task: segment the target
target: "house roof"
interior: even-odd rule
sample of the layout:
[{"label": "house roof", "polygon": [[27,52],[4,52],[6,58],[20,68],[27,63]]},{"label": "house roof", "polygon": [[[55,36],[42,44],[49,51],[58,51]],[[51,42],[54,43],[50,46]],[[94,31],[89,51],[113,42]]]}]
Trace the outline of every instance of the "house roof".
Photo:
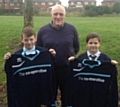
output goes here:
[{"label": "house roof", "polygon": [[96,2],[96,0],[70,0],[68,1],[73,1],[82,2],[85,1],[83,2],[92,1]]},{"label": "house roof", "polygon": [[34,1],[41,2],[60,2],[60,0],[36,0]]},{"label": "house roof", "polygon": [[120,2],[120,0],[105,0],[101,1],[104,2],[107,1],[105,2],[111,1],[116,2]]}]

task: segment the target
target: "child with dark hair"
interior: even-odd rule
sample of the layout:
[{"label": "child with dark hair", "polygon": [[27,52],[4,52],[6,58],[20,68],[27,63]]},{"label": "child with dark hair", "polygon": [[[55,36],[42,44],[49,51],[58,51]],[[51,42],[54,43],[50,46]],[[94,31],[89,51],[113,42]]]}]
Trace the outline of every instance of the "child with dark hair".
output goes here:
[{"label": "child with dark hair", "polygon": [[79,56],[77,57],[79,58],[71,57],[68,59],[72,62],[70,62],[70,70],[68,71],[68,75],[66,91],[67,107],[118,107],[118,92],[117,73],[117,69],[115,65],[119,64],[116,62],[118,61],[111,60],[109,56],[99,50],[101,44],[101,40],[99,34],[95,33],[91,33],[87,35],[86,39],[86,43],[88,50],[84,53]]},{"label": "child with dark hair", "polygon": [[56,54],[56,53],[53,48],[48,50],[42,47],[35,46],[36,42],[36,35],[34,29],[31,27],[26,27],[22,29],[21,40],[23,47],[15,52],[14,54],[9,53],[9,52],[4,55],[4,59],[6,59],[5,66],[5,70],[7,78],[7,87],[8,103],[8,107],[42,107],[44,104],[44,107],[49,107],[45,105],[50,105],[54,103],[55,99],[56,99],[55,96],[54,89],[55,91],[54,78],[54,63],[53,56],[51,56]]},{"label": "child with dark hair", "polygon": [[[92,59],[96,60],[100,60],[111,61],[112,64],[117,65],[118,65],[118,62],[114,60],[111,60],[109,56],[106,54],[101,52],[99,49],[101,45],[101,40],[99,34],[95,32],[91,32],[93,33],[88,34],[86,38],[86,45],[88,49],[86,52],[79,55],[78,58],[83,59],[87,59],[94,60]],[[75,58],[76,57],[72,56],[67,59],[70,61],[71,61],[75,59]]]}]

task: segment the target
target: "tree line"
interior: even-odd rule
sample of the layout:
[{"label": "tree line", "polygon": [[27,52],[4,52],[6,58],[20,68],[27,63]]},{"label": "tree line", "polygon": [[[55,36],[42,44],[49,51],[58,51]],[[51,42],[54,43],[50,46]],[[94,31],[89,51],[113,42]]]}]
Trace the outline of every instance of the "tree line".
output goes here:
[{"label": "tree line", "polygon": [[[85,16],[95,16],[107,14],[111,14],[115,13],[116,14],[120,14],[120,2],[116,2],[113,6],[91,6],[87,5],[84,9],[78,8],[77,8],[74,10],[73,11],[74,13],[76,11],[80,13],[82,12]],[[3,4],[2,7],[0,9],[0,13],[1,15],[8,14],[16,14],[16,13],[21,15],[25,12],[23,12],[24,10],[22,9],[26,8],[24,6],[26,5],[23,6],[22,0],[18,0],[20,5],[20,9],[18,10],[6,10]],[[44,10],[37,9],[34,7],[34,12],[33,10],[35,16],[36,15],[40,15],[38,14]],[[27,2],[27,1],[30,2],[31,1],[33,4],[33,0],[24,0]],[[31,8],[33,8],[33,6],[28,5],[30,6],[28,7],[31,11]],[[70,12],[73,12],[71,11],[70,10],[69,6],[67,10]]]},{"label": "tree line", "polygon": [[88,16],[96,16],[100,15],[109,14],[115,13],[116,14],[120,14],[120,2],[116,2],[113,6],[86,6],[84,12],[85,15]]}]

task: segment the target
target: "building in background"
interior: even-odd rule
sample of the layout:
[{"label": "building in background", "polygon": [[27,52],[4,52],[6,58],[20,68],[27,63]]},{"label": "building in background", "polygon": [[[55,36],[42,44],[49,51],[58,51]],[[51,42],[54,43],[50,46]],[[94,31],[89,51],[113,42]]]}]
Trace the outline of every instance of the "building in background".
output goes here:
[{"label": "building in background", "polygon": [[22,0],[0,0],[0,10],[1,8],[6,10],[7,11],[8,10],[17,11],[22,7],[20,7],[22,3]]},{"label": "building in background", "polygon": [[[24,9],[25,4],[25,0],[0,0],[0,9],[2,9],[5,11],[3,12],[11,13],[11,12],[13,13],[20,12],[22,13]],[[67,10],[71,12],[77,11],[79,12],[83,12],[86,5],[87,6],[97,6],[97,0],[69,0],[68,3],[68,8]],[[61,1],[59,0],[33,0],[35,12],[39,13],[40,12],[45,12],[50,11],[53,5],[57,4],[61,4]],[[116,2],[120,2],[120,0],[104,0],[101,2],[101,6],[113,6]]]},{"label": "building in background", "polygon": [[82,7],[80,8],[84,7],[83,8],[88,5],[91,5],[96,6],[96,0],[69,0],[68,3],[69,7]]},{"label": "building in background", "polygon": [[52,6],[56,4],[61,4],[60,0],[34,0],[35,6],[36,7],[40,9],[47,9]]},{"label": "building in background", "polygon": [[[0,9],[3,9],[4,7],[5,11],[7,11],[14,12],[12,11],[16,12],[20,10],[21,9],[23,9],[25,4],[24,5],[25,1],[26,0],[0,0]],[[56,4],[61,4],[60,0],[33,0],[34,2],[34,8],[38,10],[38,9],[41,10],[39,9],[44,10],[46,11],[49,7],[50,7]]]},{"label": "building in background", "polygon": [[120,0],[104,0],[101,2],[102,6],[113,6],[116,2],[120,2]]}]

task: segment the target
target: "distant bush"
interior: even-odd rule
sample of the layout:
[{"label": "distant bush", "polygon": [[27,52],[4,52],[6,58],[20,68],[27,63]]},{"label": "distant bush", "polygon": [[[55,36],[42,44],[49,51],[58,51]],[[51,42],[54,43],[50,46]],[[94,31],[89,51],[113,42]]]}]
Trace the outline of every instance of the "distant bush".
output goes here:
[{"label": "distant bush", "polygon": [[67,12],[67,16],[70,17],[74,17],[72,16],[76,17],[79,17],[83,16],[83,13],[77,12]]}]

